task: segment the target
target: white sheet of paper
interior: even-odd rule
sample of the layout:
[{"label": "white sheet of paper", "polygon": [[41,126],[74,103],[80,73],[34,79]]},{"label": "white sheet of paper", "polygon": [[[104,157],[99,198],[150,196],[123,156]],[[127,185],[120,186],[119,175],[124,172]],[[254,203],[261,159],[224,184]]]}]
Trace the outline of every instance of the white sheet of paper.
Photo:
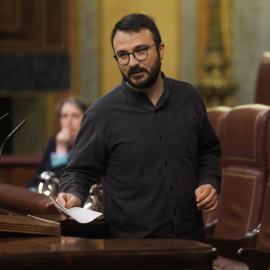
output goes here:
[{"label": "white sheet of paper", "polygon": [[49,196],[52,202],[59,208],[68,215],[80,223],[88,223],[92,221],[98,217],[102,215],[102,213],[96,211],[90,210],[84,208],[78,207],[73,207],[69,209],[66,208],[59,203],[53,198],[50,196]]}]

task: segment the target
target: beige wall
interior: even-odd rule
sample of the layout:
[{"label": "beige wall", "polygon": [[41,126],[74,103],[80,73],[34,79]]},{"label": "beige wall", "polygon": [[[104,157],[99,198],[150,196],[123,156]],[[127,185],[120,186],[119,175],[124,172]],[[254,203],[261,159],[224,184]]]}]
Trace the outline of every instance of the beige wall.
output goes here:
[{"label": "beige wall", "polygon": [[117,65],[113,57],[113,51],[110,42],[110,38],[111,32],[116,22],[129,13],[143,13],[154,17],[156,23],[159,29],[162,39],[165,44],[165,56],[162,63],[162,69],[168,77],[180,78],[180,29],[179,24],[180,4],[179,0],[171,0],[167,1],[161,0],[112,0],[99,0],[98,4],[99,16],[98,24],[99,26],[99,31],[100,77],[100,94],[102,95],[106,93],[118,84],[119,84],[122,78]]}]

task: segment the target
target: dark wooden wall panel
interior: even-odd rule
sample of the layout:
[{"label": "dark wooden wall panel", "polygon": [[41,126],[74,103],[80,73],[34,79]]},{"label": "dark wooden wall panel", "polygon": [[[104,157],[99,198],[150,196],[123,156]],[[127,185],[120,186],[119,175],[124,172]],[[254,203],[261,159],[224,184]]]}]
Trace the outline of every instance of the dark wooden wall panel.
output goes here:
[{"label": "dark wooden wall panel", "polygon": [[67,14],[69,1],[65,0],[0,0],[0,52],[48,52],[67,51]]},{"label": "dark wooden wall panel", "polygon": [[40,162],[42,157],[39,155],[3,155],[1,159],[0,182],[0,183],[9,184],[22,187],[26,187],[28,183],[35,173]]},{"label": "dark wooden wall panel", "polygon": [[[51,101],[55,99],[59,100],[63,97],[70,95],[72,71],[71,62],[74,34],[69,27],[70,25],[74,28],[76,24],[77,13],[77,0],[0,0],[0,102],[5,98],[11,101],[12,106],[9,110],[11,117],[9,130],[24,118],[27,119],[27,125],[16,135],[9,142],[11,148],[5,147],[5,154],[42,154],[49,138],[54,130],[52,126],[54,115],[54,105]],[[23,173],[20,168],[15,170],[3,169],[1,159],[0,166],[1,180],[6,179],[7,182],[17,183],[21,177],[28,181],[33,173],[33,168],[28,168],[27,173]],[[1,174],[4,173],[5,177]]]},{"label": "dark wooden wall panel", "polygon": [[68,8],[66,4],[68,2],[64,0],[42,0],[43,5],[42,6],[42,18],[41,20],[43,28],[42,34],[43,42],[42,46],[44,50],[66,50],[67,46],[66,42],[67,38],[67,10]]},{"label": "dark wooden wall panel", "polygon": [[[37,50],[40,46],[40,40],[41,34],[39,30],[40,28],[40,0],[0,0],[1,12],[5,14],[3,19],[1,20],[0,29],[0,51],[3,52],[30,51]],[[5,18],[10,17],[10,20]]]},{"label": "dark wooden wall panel", "polygon": [[14,31],[18,31],[18,29],[20,21],[20,15],[18,11],[20,10],[19,4],[21,3],[17,0],[10,0],[8,4],[5,5],[5,1],[1,0],[0,1],[0,7],[1,5],[0,14],[0,31],[7,31],[11,32]]}]

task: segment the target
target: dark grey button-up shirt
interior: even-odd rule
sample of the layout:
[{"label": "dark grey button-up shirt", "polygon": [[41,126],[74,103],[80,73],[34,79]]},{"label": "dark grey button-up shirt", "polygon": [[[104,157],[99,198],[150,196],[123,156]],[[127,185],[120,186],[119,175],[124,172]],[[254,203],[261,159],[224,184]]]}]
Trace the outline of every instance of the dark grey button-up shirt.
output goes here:
[{"label": "dark grey button-up shirt", "polygon": [[63,171],[60,181],[60,191],[75,194],[84,203],[92,184],[96,183],[100,175],[104,175],[104,216],[110,223],[110,232],[112,238],[142,238],[146,237],[161,238],[185,238],[203,241],[204,237],[203,222],[201,213],[196,206],[195,189],[199,186],[205,184],[211,184],[219,194],[221,177],[221,171],[219,166],[220,146],[219,141],[208,120],[206,110],[200,94],[188,83],[168,78],[163,75],[165,90],[155,107],[147,96],[132,89],[124,81],[107,94],[95,101],[85,114],[77,137],[73,156],[67,166]]}]

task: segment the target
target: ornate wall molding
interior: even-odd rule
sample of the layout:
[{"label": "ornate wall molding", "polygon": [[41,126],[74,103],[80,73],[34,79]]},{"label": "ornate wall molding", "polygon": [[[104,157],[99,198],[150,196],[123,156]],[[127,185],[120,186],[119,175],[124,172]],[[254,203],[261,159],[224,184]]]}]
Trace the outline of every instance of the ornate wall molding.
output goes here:
[{"label": "ornate wall molding", "polygon": [[205,99],[208,107],[221,105],[232,106],[233,102],[232,96],[235,91],[237,86],[232,74],[232,63],[231,42],[232,44],[231,32],[230,6],[230,0],[209,0],[209,26],[208,39],[205,51],[205,56],[203,60],[203,67],[204,73],[202,77],[196,85],[199,91],[201,92]]}]

